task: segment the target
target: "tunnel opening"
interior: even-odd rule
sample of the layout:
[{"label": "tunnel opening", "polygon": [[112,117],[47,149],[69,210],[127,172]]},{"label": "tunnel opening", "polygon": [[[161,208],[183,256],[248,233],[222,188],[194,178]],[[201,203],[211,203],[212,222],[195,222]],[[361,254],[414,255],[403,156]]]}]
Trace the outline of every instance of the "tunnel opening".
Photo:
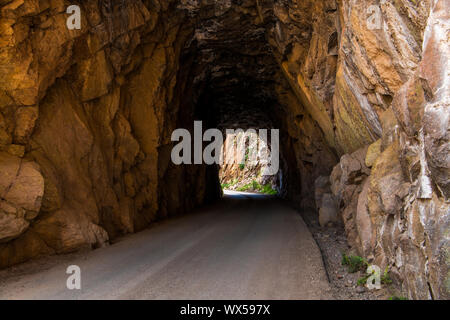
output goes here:
[{"label": "tunnel opening", "polygon": [[[328,145],[321,128],[300,98],[285,73],[283,59],[292,57],[291,72],[304,57],[296,46],[284,44],[277,34],[284,26],[277,26],[271,2],[226,1],[223,6],[195,1],[174,1],[160,8],[151,2],[149,15],[140,16],[141,12],[148,12],[139,1],[112,5],[113,14],[100,10],[90,23],[99,28],[75,36],[76,41],[68,40],[78,58],[73,60],[63,52],[51,56],[42,71],[51,65],[54,72],[46,75],[38,86],[35,105],[21,107],[13,117],[22,123],[8,125],[8,130],[18,128],[8,163],[21,163],[20,145],[30,162],[38,164],[36,181],[43,181],[34,191],[38,200],[30,206],[32,214],[19,218],[6,243],[0,243],[3,265],[11,265],[41,254],[66,252],[83,246],[100,247],[125,234],[141,231],[156,221],[189,212],[194,208],[219,199],[222,193],[221,184],[231,184],[235,178],[217,165],[176,165],[170,158],[174,145],[170,135],[178,128],[185,128],[192,133],[195,121],[202,121],[204,130],[216,127],[226,133],[226,129],[280,129],[279,174],[265,178],[259,166],[231,169],[242,176],[243,183],[237,187],[278,194],[300,206],[315,206],[311,186],[318,175],[330,173],[332,167],[337,161],[334,149]],[[20,251],[23,243],[37,243],[36,248]],[[99,5],[111,6],[100,0]],[[40,207],[34,211],[36,202]],[[140,22],[132,25],[133,19]]]},{"label": "tunnel opening", "polygon": [[[226,130],[223,152],[224,162],[221,164],[219,172],[219,179],[223,190],[258,193],[270,195],[279,195],[281,188],[282,176],[282,172],[279,167],[279,150],[275,151],[271,142],[273,137],[267,134],[267,129],[255,129],[251,128],[244,131],[239,125],[237,129]],[[262,156],[265,151],[267,154]],[[278,148],[278,140],[276,143]]]},{"label": "tunnel opening", "polygon": [[271,129],[276,129],[280,131],[279,169],[276,174],[264,175],[266,166],[259,162],[249,164],[249,157],[258,146],[250,145],[247,140],[244,150],[237,155],[238,163],[210,166],[209,171],[218,178],[210,179],[211,186],[206,189],[228,189],[244,191],[252,191],[287,197],[290,192],[297,193],[294,187],[298,178],[295,167],[289,170],[287,159],[294,160],[284,156],[287,142],[291,140],[282,112],[288,113],[289,101],[280,101],[280,97],[292,93],[288,83],[280,71],[280,67],[272,48],[267,39],[267,31],[273,23],[272,19],[261,17],[251,3],[229,4],[217,12],[217,6],[213,4],[214,14],[204,7],[205,16],[195,26],[194,37],[181,59],[191,65],[190,85],[192,117],[183,116],[183,119],[192,119],[202,121],[204,129],[217,128],[222,131],[224,139],[223,157],[227,158],[226,147],[232,138],[239,140],[239,136],[227,135],[227,130],[239,130],[248,131],[264,129],[269,131],[266,141],[270,154]]},{"label": "tunnel opening", "polygon": [[[247,75],[242,78],[243,69],[236,72],[231,69],[226,76],[216,77],[210,76],[195,108],[196,119],[200,120],[205,124],[207,129],[217,128],[222,132],[223,140],[221,162],[216,170],[221,189],[261,192],[274,195],[280,193],[281,187],[282,168],[273,173],[268,174],[268,167],[271,161],[262,161],[264,151],[270,157],[272,153],[271,146],[273,129],[280,130],[276,119],[269,116],[276,106],[277,102],[274,96],[273,88],[267,82],[263,84],[257,79]],[[256,65],[248,64],[246,68],[253,71]],[[239,62],[240,55],[236,54],[234,60]],[[276,156],[281,157],[279,149]],[[279,166],[279,158],[276,166]],[[221,60],[216,62],[222,64]]]}]

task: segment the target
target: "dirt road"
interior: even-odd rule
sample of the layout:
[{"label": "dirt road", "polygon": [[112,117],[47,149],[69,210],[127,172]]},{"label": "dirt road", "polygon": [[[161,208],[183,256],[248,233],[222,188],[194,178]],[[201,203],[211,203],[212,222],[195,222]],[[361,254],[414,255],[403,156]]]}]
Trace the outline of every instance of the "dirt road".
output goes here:
[{"label": "dirt road", "polygon": [[[228,192],[223,201],[188,215],[159,223],[147,230],[124,238],[111,246],[93,251],[75,255],[53,264],[49,269],[34,268],[33,264],[21,266],[19,275],[15,271],[5,270],[0,272],[0,299],[328,299],[332,297],[319,250],[301,216],[278,199],[263,196],[233,192]],[[66,286],[66,268],[70,265],[78,265],[81,271],[81,290],[69,290]]]}]

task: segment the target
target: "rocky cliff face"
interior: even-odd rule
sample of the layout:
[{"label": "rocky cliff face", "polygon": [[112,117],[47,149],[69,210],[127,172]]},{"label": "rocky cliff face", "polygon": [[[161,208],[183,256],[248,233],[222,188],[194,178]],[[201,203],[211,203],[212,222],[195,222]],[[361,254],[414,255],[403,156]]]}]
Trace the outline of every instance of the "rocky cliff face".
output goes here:
[{"label": "rocky cliff face", "polygon": [[364,3],[355,4],[339,18],[345,26],[342,30],[339,59],[333,100],[335,139],[338,150],[352,153],[343,156],[331,175],[331,189],[339,206],[350,243],[372,262],[383,267],[387,266],[403,283],[411,298],[429,299],[449,297],[448,279],[449,215],[448,194],[449,156],[449,90],[445,83],[448,79],[449,32],[448,5],[445,1],[422,2],[417,7],[408,2],[382,3],[383,20],[382,29],[374,32],[365,29],[359,18],[367,7]]},{"label": "rocky cliff face", "polygon": [[[261,0],[177,0],[85,1],[81,3],[82,25],[80,30],[68,30],[66,8],[73,3],[57,0],[0,0],[0,268],[44,254],[68,252],[84,246],[99,247],[122,234],[138,231],[157,219],[187,210],[219,195],[217,168],[202,166],[173,166],[170,160],[172,130],[181,127],[191,128],[194,119],[204,120],[208,127],[219,125],[226,117],[239,118],[241,111],[237,102],[270,117],[273,126],[281,128],[283,183],[283,194],[303,206],[317,207],[329,217],[343,220],[351,244],[362,254],[383,268],[389,266],[412,298],[448,298],[449,196],[449,33],[448,0],[409,1],[405,0],[376,1],[332,0],[313,1]],[[322,191],[314,193],[312,187],[319,176],[317,185]]]},{"label": "rocky cliff face", "polygon": [[176,212],[181,212],[201,203],[208,197],[206,188],[207,167],[186,168],[170,166],[170,134],[176,128],[192,121],[192,112],[180,113],[180,108],[193,109],[189,104],[192,91],[188,84],[193,60],[180,61],[182,49],[192,37],[193,28],[184,11],[176,9],[175,2],[107,1],[88,1],[82,4],[82,30],[68,30],[66,24],[68,4],[62,1],[1,1],[0,98],[1,114],[0,121],[1,197],[0,266],[11,265],[41,254],[67,252],[85,246],[102,246],[121,234],[138,231],[153,221]]}]

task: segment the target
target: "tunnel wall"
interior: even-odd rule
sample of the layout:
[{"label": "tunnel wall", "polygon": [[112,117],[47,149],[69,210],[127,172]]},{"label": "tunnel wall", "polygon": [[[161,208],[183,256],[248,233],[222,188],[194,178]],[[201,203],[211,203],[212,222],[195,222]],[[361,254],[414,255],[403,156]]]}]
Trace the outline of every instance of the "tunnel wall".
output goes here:
[{"label": "tunnel wall", "polygon": [[[235,1],[139,0],[117,2],[105,0],[79,2],[83,13],[81,30],[69,31],[66,27],[68,1],[0,0],[0,268],[41,255],[67,252],[84,247],[100,247],[120,235],[140,230],[156,220],[191,208],[217,196],[207,185],[214,173],[204,166],[176,167],[170,164],[170,134],[174,128],[190,126],[195,117],[194,111],[203,80],[208,79],[215,58],[196,51],[208,37],[226,37],[227,31],[215,23],[225,16],[239,15],[251,30],[248,40],[258,43],[262,38],[269,46],[278,70],[272,67],[256,76],[275,80],[270,85],[279,104],[271,112],[281,126],[285,161],[288,167],[286,196],[304,207],[324,207],[322,193],[334,201],[338,216],[345,225],[350,244],[372,262],[391,268],[410,298],[448,298],[449,167],[448,120],[448,3],[443,0],[374,2],[382,17],[380,27],[372,31],[365,22],[372,2],[347,0],[299,1]],[[243,47],[247,61],[252,61],[255,47]],[[311,186],[321,180],[326,182],[314,193]],[[254,76],[251,70],[244,70],[246,75]],[[254,70],[266,70],[263,65]]]},{"label": "tunnel wall", "polygon": [[[449,94],[448,83],[449,27],[448,1],[423,1],[413,4],[409,1],[387,1],[382,3],[367,1],[277,1],[274,6],[276,21],[269,39],[282,70],[302,105],[320,128],[329,148],[333,149],[340,160],[329,175],[318,176],[319,172],[314,175],[316,189],[314,196],[321,223],[333,222],[337,219],[344,223],[349,243],[357,252],[382,269],[387,268],[411,299],[448,298],[450,290],[448,274],[449,258],[449,160]],[[379,26],[372,29],[367,21],[377,9],[380,15]],[[291,148],[297,152],[301,147]],[[308,197],[300,196],[303,202]]]},{"label": "tunnel wall", "polygon": [[185,212],[219,195],[220,190],[206,189],[207,180],[211,180],[211,169],[204,166],[189,167],[172,165],[170,159],[172,130],[192,126],[194,93],[191,84],[192,52],[181,52],[193,33],[192,23],[184,12],[175,9],[175,1],[125,1],[114,5],[112,1],[88,1],[81,4],[83,15],[81,31],[66,29],[66,1],[3,1],[0,6],[1,18],[0,142],[1,217],[0,222],[0,268],[44,254],[69,252],[82,247],[100,247],[122,234],[139,231],[158,219]]}]

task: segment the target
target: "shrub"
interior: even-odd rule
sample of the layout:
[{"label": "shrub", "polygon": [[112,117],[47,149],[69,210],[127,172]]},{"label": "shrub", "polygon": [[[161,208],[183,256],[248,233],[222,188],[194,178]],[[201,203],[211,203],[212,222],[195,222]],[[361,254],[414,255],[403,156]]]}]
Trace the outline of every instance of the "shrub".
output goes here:
[{"label": "shrub", "polygon": [[384,284],[388,285],[392,283],[392,281],[389,275],[389,271],[388,267],[386,267],[383,274],[380,279],[382,284]]},{"label": "shrub", "polygon": [[360,286],[364,286],[367,282],[368,278],[372,275],[370,274],[368,274],[364,276],[359,279],[358,278],[357,285]]},{"label": "shrub", "polygon": [[387,300],[408,300],[408,298],[400,296],[392,296]]},{"label": "shrub", "polygon": [[250,188],[251,190],[252,184],[247,184],[237,189],[237,191],[239,191],[244,192],[249,190]]},{"label": "shrub", "polygon": [[368,262],[363,258],[359,256],[347,256],[347,255],[343,253],[342,256],[342,265],[344,265],[348,267],[348,272],[350,273],[354,273],[358,271],[365,271],[368,266]]},{"label": "shrub", "polygon": [[265,194],[271,195],[275,195],[279,193],[278,192],[272,188],[271,184],[269,183],[267,184],[262,187],[261,187],[260,191]]},{"label": "shrub", "polygon": [[250,190],[255,191],[269,195],[274,195],[278,194],[278,192],[272,188],[271,184],[269,183],[263,186],[260,184],[255,180],[252,181],[252,182],[241,187],[236,190],[239,191],[244,192]]},{"label": "shrub", "polygon": [[231,185],[228,183],[223,184],[221,185],[222,189],[226,189],[230,188]]}]

